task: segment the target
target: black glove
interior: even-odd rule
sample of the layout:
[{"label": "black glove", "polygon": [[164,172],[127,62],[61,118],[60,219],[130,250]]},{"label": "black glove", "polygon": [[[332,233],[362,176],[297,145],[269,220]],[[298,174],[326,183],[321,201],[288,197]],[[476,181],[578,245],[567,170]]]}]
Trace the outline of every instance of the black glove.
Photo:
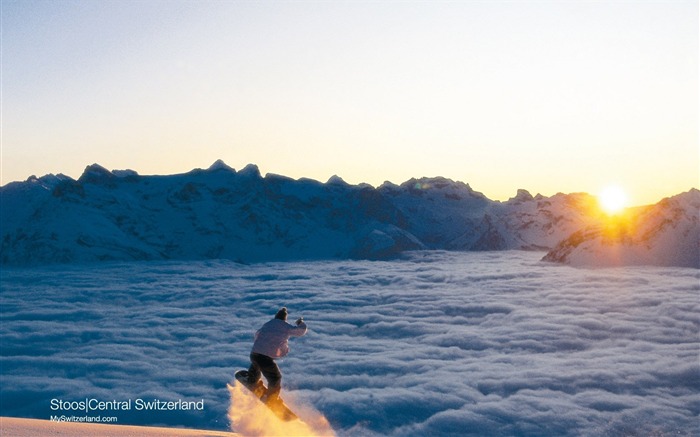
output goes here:
[{"label": "black glove", "polygon": [[296,320],[296,324],[297,326],[303,323],[303,317],[300,317],[300,318]]}]

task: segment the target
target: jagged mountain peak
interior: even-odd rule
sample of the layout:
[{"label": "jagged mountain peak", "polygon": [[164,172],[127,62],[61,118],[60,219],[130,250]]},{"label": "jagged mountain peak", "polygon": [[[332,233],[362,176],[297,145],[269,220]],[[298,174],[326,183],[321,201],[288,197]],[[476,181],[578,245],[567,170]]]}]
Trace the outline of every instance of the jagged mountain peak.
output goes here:
[{"label": "jagged mountain peak", "polygon": [[672,196],[661,201],[663,202],[667,200],[684,204],[696,209],[696,213],[700,206],[700,190],[692,187],[689,191]]},{"label": "jagged mountain peak", "polygon": [[88,182],[93,183],[110,180],[116,177],[113,173],[104,167],[96,163],[86,166],[82,175],[79,177],[78,182],[84,183]]},{"label": "jagged mountain peak", "polygon": [[260,171],[257,165],[250,163],[252,164],[247,164],[243,169],[238,172],[238,175],[246,177],[258,178],[262,178]]},{"label": "jagged mountain peak", "polygon": [[348,186],[349,184],[339,176],[338,175],[334,175],[330,177],[326,183],[326,184],[331,185],[335,185]]},{"label": "jagged mountain peak", "polygon": [[397,190],[401,187],[400,186],[392,182],[387,180],[382,183],[378,188],[379,190],[386,191],[392,191]]},{"label": "jagged mountain peak", "polygon": [[[441,189],[446,187],[453,186],[460,184],[459,182],[456,182],[451,179],[439,176],[437,177],[430,177],[412,178],[405,182],[399,186],[406,188],[411,188],[420,190],[437,189]],[[462,183],[464,185],[468,185],[463,183]]]},{"label": "jagged mountain peak", "polygon": [[69,177],[61,173],[55,175],[50,173],[50,174],[45,175],[38,178],[34,175],[29,177],[26,182],[32,183],[53,184],[58,183],[65,180],[73,180]]},{"label": "jagged mountain peak", "polygon": [[441,190],[455,190],[466,191],[475,194],[481,194],[473,190],[468,183],[457,181],[440,176],[436,177],[430,177],[412,178],[398,186],[401,188],[420,191]]},{"label": "jagged mountain peak", "polygon": [[516,195],[508,200],[507,202],[510,203],[519,203],[529,201],[531,201],[535,199],[528,190],[522,189],[518,189]]},{"label": "jagged mountain peak", "polygon": [[235,172],[235,170],[224,162],[222,159],[218,159],[206,170],[211,171],[217,171],[221,170],[226,171]]}]

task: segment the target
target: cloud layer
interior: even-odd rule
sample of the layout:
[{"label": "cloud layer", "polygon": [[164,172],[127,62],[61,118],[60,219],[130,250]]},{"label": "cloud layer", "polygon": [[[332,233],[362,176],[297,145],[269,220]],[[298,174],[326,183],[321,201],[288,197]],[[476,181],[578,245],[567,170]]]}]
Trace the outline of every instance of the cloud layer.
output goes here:
[{"label": "cloud layer", "polygon": [[236,369],[247,367],[253,332],[283,305],[289,307],[291,319],[303,315],[311,330],[305,337],[291,340],[292,353],[282,363],[283,395],[293,403],[308,404],[325,415],[339,435],[691,435],[696,432],[700,410],[700,310],[697,269],[636,267],[584,270],[538,262],[541,253],[514,252],[480,253],[417,252],[400,261],[380,262],[363,261],[272,263],[247,266],[228,262],[119,263],[85,267],[76,266],[2,270],[2,408],[5,415],[47,418],[51,415],[50,400],[119,399],[205,400],[204,412],[119,412],[120,423],[228,428],[229,395],[226,386]]}]

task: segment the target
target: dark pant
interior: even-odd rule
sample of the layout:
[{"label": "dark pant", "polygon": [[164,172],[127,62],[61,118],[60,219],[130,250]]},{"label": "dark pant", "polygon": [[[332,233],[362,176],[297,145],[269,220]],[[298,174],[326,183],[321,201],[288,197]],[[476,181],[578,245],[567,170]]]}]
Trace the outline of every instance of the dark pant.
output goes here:
[{"label": "dark pant", "polygon": [[268,356],[256,353],[251,353],[250,355],[251,365],[249,369],[249,378],[253,384],[257,383],[260,380],[262,372],[268,383],[268,388],[266,393],[269,400],[278,397],[281,387],[281,380],[282,376],[279,368],[273,359]]}]

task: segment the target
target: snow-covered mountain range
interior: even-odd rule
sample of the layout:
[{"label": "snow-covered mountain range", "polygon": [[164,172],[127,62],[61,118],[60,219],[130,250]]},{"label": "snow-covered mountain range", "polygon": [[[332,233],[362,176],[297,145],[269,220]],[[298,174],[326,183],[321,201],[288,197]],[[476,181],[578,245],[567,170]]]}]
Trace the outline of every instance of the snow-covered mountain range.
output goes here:
[{"label": "snow-covered mountain range", "polygon": [[[466,184],[439,177],[412,179],[400,185],[386,183],[377,188],[365,184],[349,185],[336,175],[324,183],[308,179],[296,180],[272,174],[263,177],[254,164],[237,171],[218,160],[207,170],[196,169],[188,173],[168,176],[142,176],[131,170],[110,171],[96,164],[89,165],[77,181],[64,175],[49,175],[8,184],[0,189],[1,263],[7,265],[23,265],[111,260],[230,259],[246,262],[301,259],[388,258],[407,250],[426,249],[457,250],[549,250],[574,233],[601,221],[601,216],[594,198],[587,194],[558,194],[551,197],[533,196],[523,190],[506,202],[492,201]],[[549,259],[567,261],[572,257],[560,248]],[[697,207],[693,216],[692,203],[685,215],[692,216],[697,230]],[[672,221],[682,216],[658,212]],[[677,227],[667,225],[670,233]]]},{"label": "snow-covered mountain range", "polygon": [[660,266],[675,266],[700,268],[700,191],[693,189],[688,192],[664,199],[655,205],[640,210],[635,213],[622,216],[617,219],[591,225],[576,232],[561,242],[545,256],[544,260],[568,263],[579,266],[655,265]]}]

